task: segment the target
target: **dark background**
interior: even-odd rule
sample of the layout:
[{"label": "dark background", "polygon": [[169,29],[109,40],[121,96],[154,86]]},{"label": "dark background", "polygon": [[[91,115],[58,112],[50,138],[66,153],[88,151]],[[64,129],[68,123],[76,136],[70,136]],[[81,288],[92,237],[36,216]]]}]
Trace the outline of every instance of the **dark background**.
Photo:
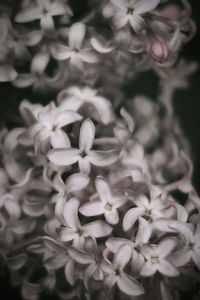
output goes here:
[{"label": "dark background", "polygon": [[[194,162],[194,172],[193,181],[198,191],[200,191],[200,69],[190,78],[190,87],[186,90],[181,90],[176,92],[174,101],[175,111],[185,134],[191,145],[193,164]],[[23,99],[23,92],[18,95],[13,100],[13,92],[14,90],[10,84],[0,84],[0,125],[5,124],[5,119],[7,127],[14,122],[17,114],[17,110],[21,99]],[[198,61],[200,66],[200,0],[190,0],[193,10],[193,17],[197,25],[197,33],[194,39],[189,43],[185,47],[180,55],[186,58],[190,61]],[[16,288],[11,288],[9,284],[9,275],[3,278],[0,277],[0,298],[3,300],[13,299],[17,300],[21,300],[20,291]],[[192,299],[191,293],[182,296],[182,299]],[[52,300],[56,300],[55,297],[46,296],[44,299]]]}]

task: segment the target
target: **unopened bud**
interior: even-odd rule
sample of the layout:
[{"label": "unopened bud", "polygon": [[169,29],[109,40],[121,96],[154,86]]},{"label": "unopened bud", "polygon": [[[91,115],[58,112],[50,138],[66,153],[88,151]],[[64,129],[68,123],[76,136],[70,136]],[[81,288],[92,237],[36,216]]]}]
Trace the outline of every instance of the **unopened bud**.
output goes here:
[{"label": "unopened bud", "polygon": [[155,35],[151,36],[149,40],[150,42],[149,52],[152,59],[156,61],[157,62],[162,63],[166,62],[169,56],[170,52],[169,48],[166,42],[164,42],[160,40],[155,36],[153,36]]}]

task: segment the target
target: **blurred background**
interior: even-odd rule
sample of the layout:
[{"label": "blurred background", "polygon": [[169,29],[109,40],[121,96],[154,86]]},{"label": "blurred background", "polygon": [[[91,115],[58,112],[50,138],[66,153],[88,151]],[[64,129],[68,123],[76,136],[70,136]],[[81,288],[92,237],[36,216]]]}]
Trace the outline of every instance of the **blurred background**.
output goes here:
[{"label": "blurred background", "polygon": [[[193,181],[200,194],[200,68],[190,79],[190,87],[187,89],[177,91],[174,98],[174,103],[175,111],[183,131],[188,139],[191,146],[192,157],[194,165],[194,172]],[[13,100],[13,95],[14,89],[11,84],[7,83],[0,84],[0,126],[5,125],[8,127],[14,126],[20,101],[27,95],[23,96],[23,90],[16,94]],[[181,56],[192,62],[193,61],[198,62],[200,66],[200,0],[190,0],[193,11],[193,17],[197,25],[197,33],[194,39],[186,45],[181,54]],[[9,276],[7,273],[7,277],[0,278],[0,296],[2,300],[14,299],[19,300],[21,299],[19,289],[10,287],[9,282]],[[154,92],[152,89],[152,76],[147,74],[145,77],[146,81],[145,88],[145,93],[150,94],[153,98]],[[144,81],[137,78],[137,84],[133,85],[134,94],[142,93],[144,88]],[[192,294],[182,295],[182,299],[192,299]],[[46,295],[42,299],[55,300],[57,298]],[[41,98],[36,101],[41,102]],[[48,100],[44,99],[44,104]],[[83,1],[79,0],[80,4]]]}]

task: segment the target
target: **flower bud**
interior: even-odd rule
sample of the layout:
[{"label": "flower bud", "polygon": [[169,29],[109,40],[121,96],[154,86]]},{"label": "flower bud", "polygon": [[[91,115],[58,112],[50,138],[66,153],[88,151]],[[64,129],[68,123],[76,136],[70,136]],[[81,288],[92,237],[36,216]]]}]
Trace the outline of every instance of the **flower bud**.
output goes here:
[{"label": "flower bud", "polygon": [[170,50],[166,42],[159,40],[155,35],[151,35],[149,39],[150,44],[149,51],[151,58],[157,62],[161,63],[165,63],[167,60],[169,56],[170,52]]}]

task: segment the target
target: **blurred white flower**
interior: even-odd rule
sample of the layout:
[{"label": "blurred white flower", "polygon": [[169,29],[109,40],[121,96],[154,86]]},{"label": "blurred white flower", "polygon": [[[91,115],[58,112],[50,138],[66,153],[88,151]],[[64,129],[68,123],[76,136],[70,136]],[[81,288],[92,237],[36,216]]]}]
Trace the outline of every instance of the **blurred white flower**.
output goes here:
[{"label": "blurred white flower", "polygon": [[37,0],[36,2],[34,1],[23,8],[22,9],[15,17],[16,22],[23,23],[31,22],[35,20],[40,20],[40,25],[42,30],[47,31],[47,32],[53,29],[54,29],[55,24],[54,23],[53,17],[56,16],[66,15],[71,16],[72,12],[70,8],[65,2],[64,0],[58,0],[54,1],[48,0]]},{"label": "blurred white flower", "polygon": [[148,1],[144,0],[110,0],[110,4],[109,2],[104,8],[103,13],[106,18],[108,18],[113,17],[115,26],[118,28],[124,27],[128,22],[130,25],[136,33],[140,33],[146,26],[145,21],[142,16],[143,15],[155,9],[158,5],[160,1],[161,0],[152,0]]},{"label": "blurred white flower", "polygon": [[79,22],[80,23],[75,23],[69,28],[68,35],[68,46],[57,44],[52,45],[51,49],[53,57],[58,60],[69,60],[71,65],[75,66],[78,68],[83,68],[83,62],[88,63],[97,63],[98,59],[91,46],[85,45],[86,27],[84,24]]}]

